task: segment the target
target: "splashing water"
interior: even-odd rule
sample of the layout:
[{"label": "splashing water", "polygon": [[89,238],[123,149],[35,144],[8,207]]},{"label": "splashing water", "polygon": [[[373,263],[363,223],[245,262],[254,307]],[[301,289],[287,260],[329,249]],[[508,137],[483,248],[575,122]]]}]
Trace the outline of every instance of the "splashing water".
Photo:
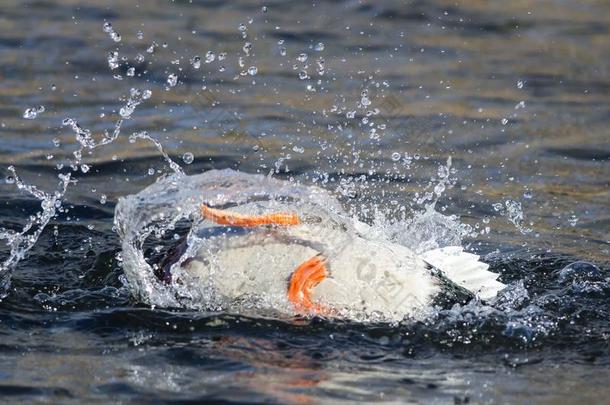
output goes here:
[{"label": "splashing water", "polygon": [[143,102],[151,97],[152,93],[150,90],[146,90],[142,91],[138,89],[132,88],[130,91],[130,96],[125,106],[122,107],[119,112],[121,116],[126,119],[130,118],[137,106]]},{"label": "splashing water", "polygon": [[44,112],[46,107],[42,106],[37,106],[39,107],[30,108],[26,109],[23,114],[23,118],[28,119],[36,119],[38,115]]},{"label": "splashing water", "polygon": [[[207,310],[220,310],[261,315],[270,308],[279,309],[281,303],[262,291],[260,296],[235,302],[224,300],[222,296],[215,293],[214,285],[203,291],[192,288],[185,282],[166,283],[158,277],[165,256],[172,256],[166,248],[172,249],[187,229],[184,224],[193,223],[186,235],[184,251],[171,267],[173,278],[186,280],[188,276],[181,273],[181,264],[209,242],[199,234],[200,205],[226,206],[243,205],[254,201],[272,203],[289,202],[290,209],[303,218],[314,217],[328,218],[324,222],[339,224],[342,231],[325,235],[325,254],[332,260],[332,252],[349,242],[350,229],[354,227],[355,221],[347,215],[336,198],[321,188],[276,180],[267,176],[247,174],[227,169],[220,171],[213,170],[196,176],[185,176],[181,171],[163,178],[136,195],[120,198],[115,214],[115,224],[122,241],[122,256],[125,274],[134,295],[140,300],[150,305],[166,307],[179,306]],[[358,225],[358,232],[370,241],[391,242],[424,249],[460,244],[462,234],[456,218],[450,218],[431,211],[424,211],[408,221],[390,222],[380,215],[372,227]],[[205,259],[214,262],[214,253]],[[353,318],[362,315],[352,314]]]},{"label": "splashing water", "polygon": [[161,143],[153,137],[149,135],[147,131],[137,132],[130,135],[129,139],[130,143],[135,143],[137,139],[143,139],[152,142],[159,152],[163,157],[173,171],[178,174],[182,174],[184,173],[180,165],[173,161],[167,153],[165,152]]},{"label": "splashing water", "polygon": [[16,184],[17,188],[29,194],[40,201],[42,210],[31,217],[27,223],[18,231],[0,228],[0,240],[4,241],[6,246],[10,248],[9,257],[0,263],[0,299],[5,297],[10,284],[10,277],[12,268],[21,260],[25,257],[26,253],[33,247],[42,232],[51,219],[55,216],[57,211],[61,206],[61,201],[65,194],[71,178],[70,173],[58,175],[61,181],[58,188],[55,192],[50,194],[38,189],[34,186],[25,184],[18,175],[14,167],[10,166],[8,169],[12,177],[11,181]]},{"label": "splashing water", "polygon": [[[68,189],[69,185],[78,182],[68,173],[59,173],[58,177],[60,181],[58,188],[52,193],[45,192],[32,185],[25,184],[18,175],[14,166],[7,167],[11,175],[7,178],[7,183],[16,185],[18,189],[26,192],[41,202],[41,211],[31,216],[24,226],[19,231],[0,228],[0,238],[9,249],[8,257],[0,263],[0,299],[6,296],[10,283],[12,269],[25,257],[27,253],[36,243],[44,229],[61,209],[62,201]],[[87,173],[92,169],[90,165],[82,163],[82,153],[85,149],[92,150],[111,143],[119,137],[123,120],[117,120],[112,131],[105,130],[103,135],[97,141],[90,130],[80,126],[76,119],[66,118],[62,121],[62,125],[71,128],[80,147],[72,153],[74,158],[70,166],[73,171],[79,170],[83,173]],[[131,89],[129,98],[124,106],[120,110],[120,114],[124,119],[128,119],[134,111],[136,107],[151,96],[150,90]],[[32,119],[45,110],[42,106],[35,109],[27,109],[24,118]],[[175,163],[171,168],[181,170]]]},{"label": "splashing water", "polygon": [[[425,208],[420,212],[415,212],[408,218],[403,215],[402,220],[389,220],[387,215],[374,208],[375,213],[372,234],[406,246],[417,252],[421,252],[446,245],[459,245],[463,238],[478,235],[471,226],[461,223],[457,215],[446,216],[436,211],[437,202],[446,189],[453,187],[455,180],[450,177],[452,163],[450,157],[445,164],[438,166],[437,181],[431,181],[422,194],[416,193],[415,203]],[[75,118],[64,118],[63,125],[72,129],[80,148],[73,152],[74,158],[70,166],[73,171],[90,172],[91,166],[82,162],[83,151],[90,151],[113,142],[119,137],[123,121],[130,119],[138,105],[151,97],[151,90],[131,88],[125,103],[118,111],[120,116],[111,132],[107,130],[99,138],[88,129],[82,127]],[[372,89],[387,86],[387,82],[377,83],[371,76],[366,81],[364,87],[355,101],[356,110],[333,106],[331,110],[352,120],[356,119],[356,114],[363,114],[358,125],[369,132],[371,140],[377,141],[381,139],[385,125],[375,121],[380,109],[374,107],[375,98]],[[319,77],[325,74],[325,62],[323,57],[314,58],[306,53],[297,53],[294,69],[299,71],[299,80],[310,80],[308,61],[315,61]],[[160,142],[146,131],[132,133],[128,140],[132,143],[142,138],[153,143],[176,176],[184,176],[183,170],[167,153]],[[524,233],[531,231],[523,225],[523,212],[518,201],[509,200],[497,211]],[[248,41],[243,44],[237,61],[241,76],[258,74],[258,69],[254,64],[247,68],[246,62],[253,58],[253,42]],[[362,181],[349,177],[341,178],[337,190],[343,197],[356,198],[358,187],[367,186],[366,175]],[[221,52],[217,55],[212,51],[207,51],[204,60],[198,55],[189,60],[195,70],[201,69],[203,60],[206,64],[226,59],[228,54]],[[107,61],[111,71],[118,69],[126,58],[120,58],[118,50],[108,52]],[[413,158],[407,153],[392,152],[391,158],[393,162],[402,164],[407,171]],[[34,235],[33,242],[15,254],[11,253],[6,269],[17,263],[34,243],[39,233]],[[110,22],[105,22],[102,28],[114,42],[121,42],[121,38]],[[53,195],[55,205],[60,206],[70,179],[62,180],[60,190]],[[167,91],[178,85],[178,74],[171,72],[164,79]],[[45,111],[43,107],[25,110],[24,118],[34,119],[38,113]],[[40,222],[43,228],[56,213],[43,207],[43,216],[45,220]],[[277,172],[291,157],[287,155],[278,159],[272,172]],[[189,151],[183,154],[183,163],[192,164],[195,156]],[[238,28],[244,40],[248,38],[248,25],[240,24]],[[28,230],[27,225],[23,232],[14,234],[6,233],[5,239],[16,240]],[[319,43],[309,48],[317,52],[324,52],[325,44]],[[154,53],[158,45],[154,40],[146,51],[150,54]],[[305,148],[293,144],[292,151],[304,154]],[[127,77],[133,77],[135,73],[134,67],[127,67]],[[144,286],[141,290],[152,291],[151,283],[142,282]],[[280,54],[285,56],[284,39],[277,43],[281,46]],[[138,53],[135,59],[139,63],[145,62],[144,56]],[[43,203],[50,197],[46,195],[38,195]],[[145,301],[156,302],[148,293]],[[149,168],[148,173],[154,176],[155,168]],[[308,91],[315,91],[314,87],[308,84]],[[179,64],[181,60],[175,59],[171,64]],[[181,206],[183,202],[176,200],[174,204]],[[360,213],[352,211],[354,217]],[[100,199],[105,202],[106,196]],[[185,208],[185,212],[193,212]]]},{"label": "splashing water", "polygon": [[497,203],[493,205],[494,210],[498,212],[503,216],[504,216],[523,234],[527,234],[532,232],[532,229],[525,226],[524,223],[524,216],[522,206],[520,202],[514,200],[506,200],[504,205],[501,203]]}]

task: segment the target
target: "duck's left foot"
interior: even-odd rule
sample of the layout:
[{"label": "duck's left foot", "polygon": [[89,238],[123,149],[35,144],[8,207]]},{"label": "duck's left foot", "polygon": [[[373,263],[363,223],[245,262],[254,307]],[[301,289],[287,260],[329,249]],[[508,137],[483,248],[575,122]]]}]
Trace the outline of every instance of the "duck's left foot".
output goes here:
[{"label": "duck's left foot", "polygon": [[251,227],[265,225],[296,225],[300,224],[300,220],[297,214],[291,213],[275,213],[263,215],[246,215],[224,210],[215,209],[203,204],[201,208],[202,215],[206,218],[218,224],[222,225],[244,227]]},{"label": "duck's left foot", "polygon": [[317,255],[300,265],[293,273],[290,280],[288,290],[288,298],[298,312],[302,312],[323,314],[327,312],[325,308],[318,304],[313,303],[311,297],[311,289],[316,286],[328,276],[328,272],[325,265],[325,260],[322,256]]}]

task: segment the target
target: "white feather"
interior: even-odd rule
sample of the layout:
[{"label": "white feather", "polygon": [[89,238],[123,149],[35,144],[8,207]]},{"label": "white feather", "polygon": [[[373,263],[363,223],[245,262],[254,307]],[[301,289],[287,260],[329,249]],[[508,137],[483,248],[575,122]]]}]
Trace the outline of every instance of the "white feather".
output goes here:
[{"label": "white feather", "polygon": [[436,249],[423,253],[420,257],[426,262],[437,269],[443,272],[445,276],[458,285],[470,291],[483,299],[490,299],[496,296],[499,291],[503,289],[505,285],[497,280],[499,275],[488,271],[489,265],[479,261],[479,256],[468,252],[464,252],[462,247],[458,246],[453,246]]}]

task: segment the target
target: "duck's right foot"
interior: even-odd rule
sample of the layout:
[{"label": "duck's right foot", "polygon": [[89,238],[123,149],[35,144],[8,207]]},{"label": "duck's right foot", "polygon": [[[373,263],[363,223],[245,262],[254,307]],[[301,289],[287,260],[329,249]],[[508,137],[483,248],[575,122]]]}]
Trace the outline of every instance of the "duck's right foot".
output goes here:
[{"label": "duck's right foot", "polygon": [[322,281],[327,278],[328,274],[325,264],[325,260],[321,255],[317,255],[300,265],[293,273],[290,280],[288,290],[288,298],[298,312],[325,314],[328,311],[320,305],[312,302],[311,295],[311,289],[318,285]]}]

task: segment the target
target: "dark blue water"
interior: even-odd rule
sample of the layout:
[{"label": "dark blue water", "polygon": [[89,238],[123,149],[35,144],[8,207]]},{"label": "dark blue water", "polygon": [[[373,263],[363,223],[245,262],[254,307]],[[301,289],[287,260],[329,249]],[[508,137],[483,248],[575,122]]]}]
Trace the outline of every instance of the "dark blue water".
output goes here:
[{"label": "dark blue water", "polygon": [[[63,1],[3,2],[0,21],[0,173],[11,178],[7,166],[14,165],[22,180],[50,193],[58,187],[57,174],[69,172],[78,182],[69,186],[61,207],[25,258],[12,268],[11,287],[0,305],[0,393],[3,401],[196,401],[310,403],[324,402],[511,403],[603,403],[609,397],[610,335],[610,148],[608,128],[610,121],[610,8],[605,1],[520,3],[360,2],[287,3],[154,1],[137,3],[94,1],[83,3]],[[366,218],[371,206],[389,210],[391,218],[423,208],[417,199],[437,185],[437,169],[451,155],[454,184],[443,193],[436,208],[444,214],[456,214],[479,235],[464,238],[464,245],[481,254],[510,289],[492,306],[476,303],[441,311],[429,322],[391,326],[312,319],[279,320],[149,307],[134,300],[122,277],[119,239],[112,227],[117,198],[137,192],[171,170],[150,141],[129,142],[128,134],[146,129],[189,174],[228,167],[251,173],[277,171],[279,178],[321,183]],[[61,122],[70,116],[100,139],[104,129],[112,130],[132,87],[152,90],[152,97],[139,104],[113,143],[82,152],[88,169],[74,171],[75,133]],[[41,209],[40,203],[10,181],[0,185],[0,227],[18,231]],[[42,105],[46,108],[34,119],[23,119],[24,110]],[[102,28],[107,20],[122,37],[117,43]],[[109,69],[108,52],[119,51],[118,68]],[[9,249],[1,243],[0,260],[10,257]],[[198,70],[190,62],[197,54],[203,59]],[[206,52],[214,51],[214,61],[205,63]],[[249,56],[243,49],[245,42],[253,43]],[[176,87],[166,83],[176,73]],[[156,41],[154,54],[146,51]]]}]

